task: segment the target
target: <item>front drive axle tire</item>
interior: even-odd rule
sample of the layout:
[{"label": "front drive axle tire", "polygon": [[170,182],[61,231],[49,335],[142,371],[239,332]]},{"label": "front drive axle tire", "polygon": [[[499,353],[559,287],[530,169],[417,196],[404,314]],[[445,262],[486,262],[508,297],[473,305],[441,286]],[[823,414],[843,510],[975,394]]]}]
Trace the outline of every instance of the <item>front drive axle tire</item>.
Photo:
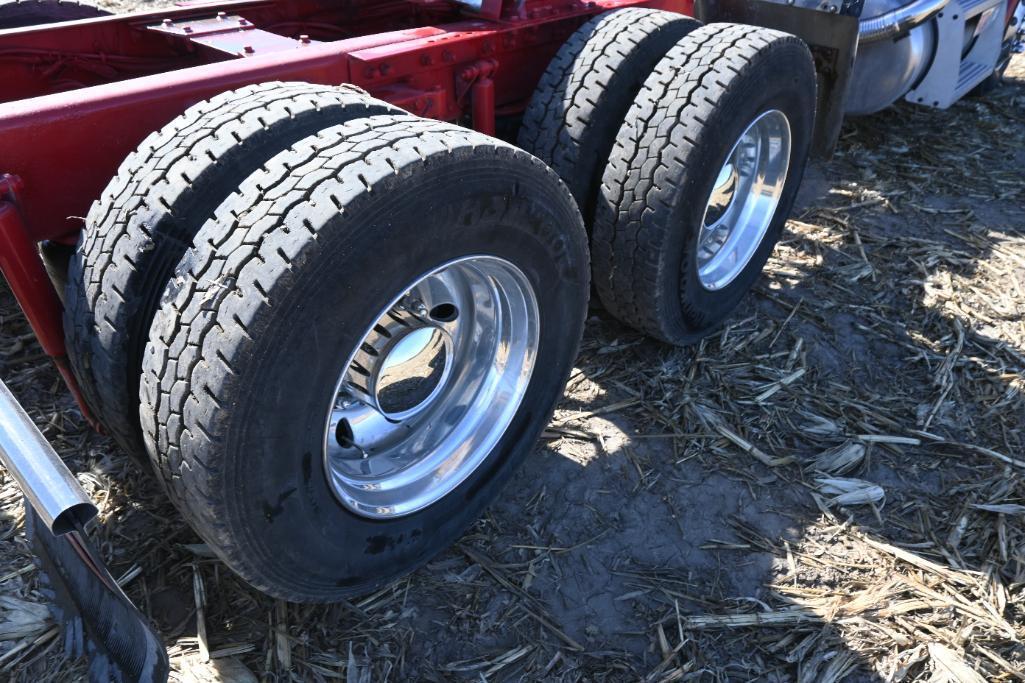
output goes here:
[{"label": "front drive axle tire", "polygon": [[172,279],[153,324],[144,360],[140,416],[148,450],[182,513],[227,564],[256,587],[276,597],[299,601],[328,601],[372,590],[421,565],[454,541],[478,515],[533,446],[563,390],[582,332],[589,286],[587,239],[579,212],[564,185],[543,163],[507,144],[448,124],[399,115],[371,117],[332,127],[280,154],[242,184],[202,229]]},{"label": "front drive axle tire", "polygon": [[752,287],[778,239],[796,197],[806,162],[814,125],[816,89],[813,59],[806,45],[796,37],[766,28],[732,24],[711,24],[693,31],[672,48],[651,74],[626,117],[604,174],[591,238],[595,287],[606,310],[623,322],[655,338],[677,345],[692,343],[716,329]]},{"label": "front drive axle tire", "polygon": [[519,146],[541,159],[556,171],[572,192],[589,227],[604,168],[618,131],[636,95],[654,67],[678,40],[701,25],[693,18],[665,11],[636,7],[608,11],[585,23],[563,44],[544,73],[525,113],[518,139]]}]

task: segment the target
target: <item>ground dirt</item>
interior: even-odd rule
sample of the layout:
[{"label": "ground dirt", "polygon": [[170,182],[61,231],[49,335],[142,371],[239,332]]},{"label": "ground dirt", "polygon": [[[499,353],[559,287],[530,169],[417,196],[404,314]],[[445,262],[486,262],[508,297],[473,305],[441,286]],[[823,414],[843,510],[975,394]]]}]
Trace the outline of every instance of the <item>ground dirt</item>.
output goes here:
[{"label": "ground dirt", "polygon": [[[563,401],[542,440],[505,493],[458,543],[416,574],[372,595],[338,606],[305,606],[272,601],[243,584],[191,533],[145,470],[89,430],[29,331],[8,290],[0,285],[0,373],[101,506],[103,523],[95,537],[113,573],[165,637],[177,680],[407,681],[411,680],[714,681],[1025,680],[1025,175],[1025,60],[1018,57],[999,91],[942,111],[903,106],[846,123],[835,158],[810,166],[794,216],[760,283],[722,331],[693,348],[675,349],[648,340],[594,310]],[[66,660],[44,611],[15,483],[0,471],[0,679],[77,681],[83,663]],[[194,577],[206,587],[203,622],[213,662],[201,663]]]}]

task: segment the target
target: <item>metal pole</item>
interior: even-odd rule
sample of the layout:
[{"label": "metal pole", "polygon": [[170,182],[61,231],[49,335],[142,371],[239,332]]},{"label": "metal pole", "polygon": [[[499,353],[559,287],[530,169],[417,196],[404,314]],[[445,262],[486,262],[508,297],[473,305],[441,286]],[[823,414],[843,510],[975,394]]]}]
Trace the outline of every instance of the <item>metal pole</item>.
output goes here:
[{"label": "metal pole", "polygon": [[0,461],[19,484],[32,507],[55,535],[63,534],[83,525],[97,515],[98,510],[74,476],[31,420],[5,384],[0,380]]}]

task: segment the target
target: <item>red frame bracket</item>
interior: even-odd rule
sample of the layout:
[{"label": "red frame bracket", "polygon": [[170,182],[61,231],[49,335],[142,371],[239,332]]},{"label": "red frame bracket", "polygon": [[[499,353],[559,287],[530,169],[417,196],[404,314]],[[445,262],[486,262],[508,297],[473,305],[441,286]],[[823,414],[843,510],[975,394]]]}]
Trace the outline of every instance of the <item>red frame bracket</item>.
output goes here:
[{"label": "red frame bracket", "polygon": [[148,30],[165,35],[173,39],[186,40],[193,44],[235,57],[248,57],[282,51],[298,49],[316,43],[307,34],[295,39],[257,28],[253,23],[238,15],[229,15],[221,10],[215,17],[198,19],[186,18],[178,21],[168,18],[163,19],[161,23],[147,26]]},{"label": "red frame bracket", "polygon": [[16,198],[25,185],[18,176],[0,173],[0,272],[5,278],[45,353],[51,358],[76,400],[83,415],[90,425],[99,430],[99,426],[85,402],[67,359],[63,328],[63,307],[43,264],[35,244],[23,222]]}]

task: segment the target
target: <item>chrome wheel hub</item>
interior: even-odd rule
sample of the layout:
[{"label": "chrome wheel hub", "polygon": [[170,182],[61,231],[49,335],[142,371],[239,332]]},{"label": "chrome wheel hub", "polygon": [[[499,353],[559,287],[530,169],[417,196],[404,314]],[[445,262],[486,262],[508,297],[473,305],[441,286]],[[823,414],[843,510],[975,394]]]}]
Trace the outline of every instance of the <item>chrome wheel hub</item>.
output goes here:
[{"label": "chrome wheel hub", "polygon": [[510,262],[496,257],[476,256],[455,260],[415,280],[382,312],[345,363],[328,417],[324,440],[324,464],[336,498],[352,511],[374,519],[406,515],[429,506],[451,492],[484,462],[512,421],[523,398],[534,367],[539,334],[539,318],[536,295],[523,273]]},{"label": "chrome wheel hub", "polygon": [[719,290],[730,284],[747,266],[763,240],[774,215],[787,178],[791,149],[791,134],[788,119],[779,110],[770,110],[757,117],[738,139],[720,170],[707,202],[697,242],[696,263],[700,282],[707,290]]}]

